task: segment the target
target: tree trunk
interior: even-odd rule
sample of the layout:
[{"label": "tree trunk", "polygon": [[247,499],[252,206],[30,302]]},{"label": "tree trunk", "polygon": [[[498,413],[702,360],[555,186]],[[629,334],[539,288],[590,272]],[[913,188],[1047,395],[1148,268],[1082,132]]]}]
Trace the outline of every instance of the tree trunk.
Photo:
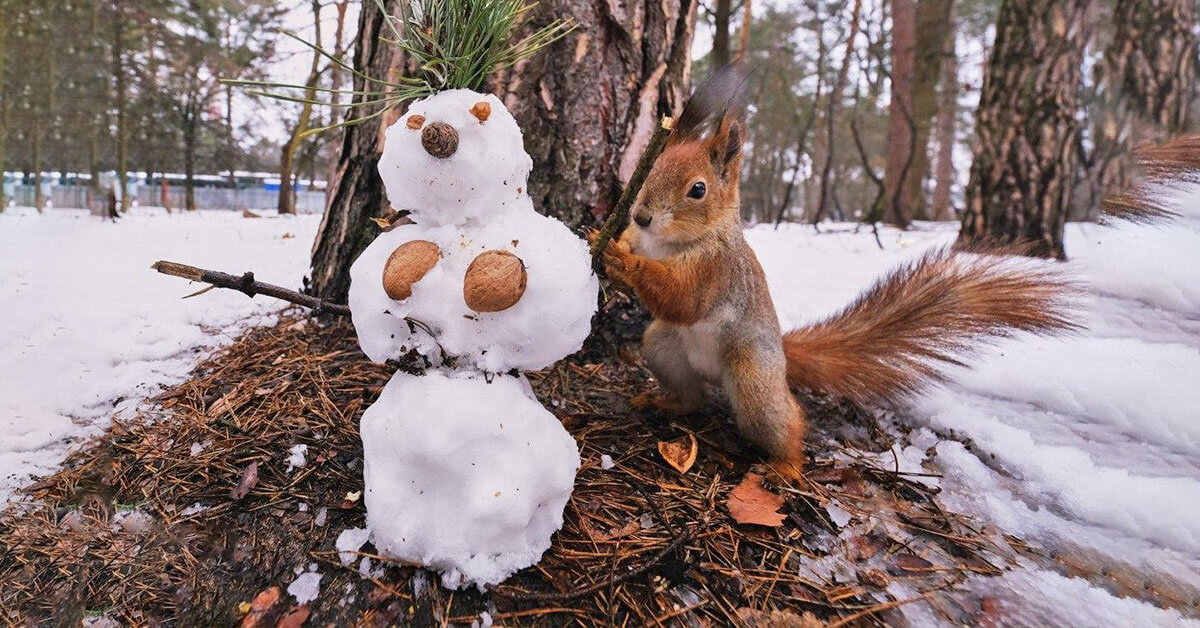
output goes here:
[{"label": "tree trunk", "polygon": [[196,211],[194,173],[195,169],[196,127],[197,122],[195,113],[189,112],[183,128],[185,177],[185,211]]},{"label": "tree trunk", "polygon": [[924,185],[929,173],[929,142],[932,123],[938,105],[936,89],[940,78],[947,40],[952,29],[950,16],[954,7],[954,0],[920,0],[916,10],[916,31],[915,68],[912,99],[913,125],[916,133],[912,143],[915,148],[905,181],[907,199],[902,205],[911,209],[913,218],[928,218],[928,213],[925,208]]},{"label": "tree trunk", "polygon": [[[593,3],[580,0],[543,0],[530,12],[530,25],[545,24],[555,17],[571,14],[580,26],[567,37],[524,62],[491,78],[492,89],[505,103],[523,129],[526,149],[534,160],[528,191],[538,211],[561,219],[573,228],[597,223],[615,203],[623,181],[633,169],[661,114],[677,111],[686,98],[696,1],[666,2]],[[381,215],[388,206],[376,169],[385,124],[400,118],[395,114],[345,129],[332,198],[320,226],[313,254],[312,291],[323,298],[342,302],[348,292],[348,266],[379,232],[371,217]],[[371,1],[361,8],[355,68],[379,78],[402,67],[402,54],[376,38],[384,28],[379,10]],[[356,108],[350,117],[370,113]],[[362,79],[355,77],[355,87],[361,89]],[[395,13],[396,1],[386,3]]]},{"label": "tree trunk", "polygon": [[1082,58],[1087,35],[1085,19],[1089,0],[1004,0],[1000,7],[994,47],[986,68],[976,119],[976,139],[959,242],[1028,243],[1032,255],[1065,259],[1063,225],[1070,198],[1075,156],[1077,93],[1080,85]]},{"label": "tree trunk", "polygon": [[916,30],[916,18],[913,0],[892,0],[891,60],[891,100],[889,108],[886,148],[887,154],[885,177],[887,196],[883,221],[903,228],[907,227],[913,214],[909,196],[905,193],[915,151],[913,93],[915,77]]},{"label": "tree trunk", "polygon": [[818,205],[812,220],[813,224],[817,224],[825,213],[830,194],[829,181],[835,154],[835,122],[850,65],[853,59],[854,43],[857,33],[862,0],[854,0],[850,21],[850,30],[845,43],[845,53],[835,82],[829,95],[826,114],[827,138],[827,145],[824,163],[821,172]]},{"label": "tree trunk", "polygon": [[45,203],[45,198],[43,188],[42,165],[42,143],[43,143],[40,118],[35,118],[34,122],[37,128],[34,130],[32,140],[32,153],[34,176],[34,205],[39,213],[44,211]]},{"label": "tree trunk", "polygon": [[125,17],[123,13],[123,0],[112,0],[113,22],[112,63],[112,72],[114,79],[116,118],[116,172],[120,193],[121,212],[128,211],[129,205],[126,147],[126,97],[126,80],[124,64],[124,38],[123,34]]},{"label": "tree trunk", "polygon": [[[312,103],[316,96],[315,89],[319,80],[321,54],[314,49],[310,69],[310,73],[305,84],[304,100],[296,124],[293,128],[288,141],[281,149],[280,176],[280,189],[278,197],[277,207],[279,214],[295,214],[295,188],[287,184],[293,179],[295,155],[300,146],[303,133],[309,129],[313,106]],[[314,40],[318,42],[322,41],[321,28],[321,5],[319,0],[313,0],[311,5],[314,19]]]},{"label": "tree trunk", "polygon": [[958,106],[959,83],[955,36],[954,12],[952,9],[950,17],[950,30],[946,38],[946,53],[942,65],[936,120],[938,144],[937,159],[935,170],[935,187],[931,207],[931,219],[940,221],[952,219],[953,213],[951,206],[951,194],[955,176],[953,154],[956,143],[956,121]]},{"label": "tree trunk", "polygon": [[[1097,199],[1128,184],[1134,168],[1132,149],[1145,142],[1159,142],[1186,129],[1190,102],[1194,93],[1196,77],[1195,0],[1117,0],[1113,9],[1113,37],[1096,72],[1103,112],[1096,116],[1092,132],[1094,148],[1090,161],[1091,171],[1085,178],[1089,188],[1084,191],[1088,198]],[[1096,207],[1086,207],[1089,216]]]},{"label": "tree trunk", "polygon": [[[5,186],[4,166],[6,159],[6,140],[9,124],[10,99],[6,95],[0,103],[0,214],[6,210],[8,201]],[[0,25],[0,91],[5,84],[7,50],[7,40],[9,24]]]},{"label": "tree trunk", "polygon": [[722,67],[729,63],[731,58],[731,40],[730,25],[732,13],[732,0],[715,0],[712,15],[713,19],[713,36],[712,49],[710,55],[710,67],[714,69]]}]

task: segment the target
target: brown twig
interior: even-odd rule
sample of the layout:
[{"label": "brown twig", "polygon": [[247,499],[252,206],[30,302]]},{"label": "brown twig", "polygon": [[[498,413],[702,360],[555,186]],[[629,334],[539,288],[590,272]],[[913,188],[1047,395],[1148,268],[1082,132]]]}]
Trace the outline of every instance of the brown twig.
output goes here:
[{"label": "brown twig", "polygon": [[289,289],[255,280],[253,272],[248,271],[240,276],[204,269],[169,261],[158,261],[150,267],[160,273],[209,284],[213,287],[237,290],[252,298],[258,294],[262,294],[312,309],[314,314],[326,313],[346,316],[350,314],[349,306],[333,303]]},{"label": "brown twig", "polygon": [[694,535],[692,530],[687,530],[652,556],[648,561],[639,567],[615,577],[611,577],[584,587],[564,592],[538,592],[522,594],[512,594],[502,589],[496,589],[491,592],[500,597],[516,602],[561,602],[585,596],[643,575],[658,564],[666,557],[677,550]]},{"label": "brown twig", "polygon": [[630,210],[655,161],[662,152],[672,129],[673,119],[663,115],[638,163],[617,204],[610,213],[592,247],[593,266],[598,272],[602,265],[602,256],[608,244],[628,222]]}]

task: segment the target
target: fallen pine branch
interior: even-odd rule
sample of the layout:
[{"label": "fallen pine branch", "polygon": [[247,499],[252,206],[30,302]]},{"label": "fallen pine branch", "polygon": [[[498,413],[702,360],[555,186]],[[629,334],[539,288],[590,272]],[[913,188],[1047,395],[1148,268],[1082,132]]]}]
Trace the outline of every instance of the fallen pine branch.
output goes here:
[{"label": "fallen pine branch", "polygon": [[214,287],[237,290],[252,298],[257,295],[262,294],[312,309],[315,315],[326,313],[346,316],[350,315],[350,308],[343,304],[334,303],[279,286],[255,280],[253,272],[247,271],[240,276],[204,269],[169,261],[158,261],[150,267],[159,273],[209,284],[210,287],[188,296],[196,296]]},{"label": "fallen pine branch", "polygon": [[663,150],[673,127],[672,117],[663,116],[651,137],[617,203],[607,218],[592,246],[593,268],[598,271],[603,265],[602,256],[610,241],[617,236],[629,221],[630,209],[656,160]]}]

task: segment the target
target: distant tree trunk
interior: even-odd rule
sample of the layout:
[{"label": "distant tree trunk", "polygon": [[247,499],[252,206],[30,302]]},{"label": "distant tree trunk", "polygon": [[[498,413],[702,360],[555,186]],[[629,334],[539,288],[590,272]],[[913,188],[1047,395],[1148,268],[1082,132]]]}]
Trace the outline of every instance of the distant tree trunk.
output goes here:
[{"label": "distant tree trunk", "polygon": [[113,33],[112,50],[112,72],[114,79],[114,96],[116,112],[116,172],[120,193],[121,211],[128,211],[130,204],[128,192],[127,158],[126,153],[126,123],[127,107],[126,80],[124,62],[124,25],[126,17],[123,13],[124,0],[112,0]]},{"label": "distant tree trunk", "polygon": [[847,78],[850,65],[853,59],[854,41],[858,31],[862,0],[855,0],[850,17],[850,29],[845,44],[845,51],[840,69],[829,95],[825,118],[827,130],[826,134],[827,142],[826,152],[821,174],[817,209],[812,220],[813,224],[817,224],[825,213],[830,194],[829,183],[835,152],[835,124],[838,110]]},{"label": "distant tree trunk", "polygon": [[749,51],[750,41],[750,31],[753,22],[752,7],[752,0],[743,0],[743,11],[742,22],[739,29],[739,47],[736,60],[741,63],[746,57]]},{"label": "distant tree trunk", "polygon": [[42,125],[40,120],[40,116],[34,117],[34,123],[38,128],[34,130],[32,140],[32,155],[34,175],[34,205],[39,213],[44,211],[45,203],[45,198],[43,189],[42,162],[42,154],[43,134],[41,130]]},{"label": "distant tree trunk", "polygon": [[[305,84],[304,102],[295,125],[292,129],[288,142],[282,147],[279,173],[281,185],[278,197],[277,207],[279,214],[295,214],[295,188],[287,184],[293,179],[295,155],[303,140],[302,135],[309,129],[313,106],[312,103],[316,96],[315,88],[319,82],[321,53],[313,50],[310,73]],[[321,41],[321,5],[319,0],[315,0],[311,3],[314,19],[314,41]]]},{"label": "distant tree trunk", "polygon": [[[1084,179],[1090,183],[1085,195],[1093,201],[1128,184],[1133,168],[1132,149],[1142,143],[1160,141],[1187,128],[1189,107],[1195,88],[1196,77],[1195,0],[1117,0],[1113,8],[1113,38],[1096,69],[1096,80],[1103,104],[1092,130],[1094,148],[1090,160],[1092,170]],[[1094,207],[1087,207],[1085,212],[1090,215]]]},{"label": "distant tree trunk", "polygon": [[1077,99],[1085,41],[1088,0],[1003,0],[1000,7],[994,47],[987,65],[976,118],[976,139],[959,242],[1029,243],[1033,255],[1065,259],[1063,225],[1070,198],[1075,156]]},{"label": "distant tree trunk", "polygon": [[[11,98],[5,97],[0,104],[0,214],[6,210],[8,201],[5,188],[4,166],[6,159],[6,140],[10,119]],[[9,25],[4,23],[0,28],[0,90],[5,84],[7,49],[7,40]]]},{"label": "distant tree trunk", "polygon": [[712,14],[713,20],[713,40],[710,56],[711,68],[715,69],[722,67],[731,61],[731,40],[730,25],[732,14],[732,0],[715,0]]},{"label": "distant tree trunk", "polygon": [[198,112],[192,112],[189,104],[189,110],[186,115],[183,126],[185,181],[185,211],[196,211],[195,194],[195,182],[194,178],[195,170],[196,130]]},{"label": "distant tree trunk", "polygon": [[[525,62],[493,77],[492,86],[523,128],[526,149],[535,162],[528,190],[537,211],[563,219],[572,228],[595,223],[614,205],[623,179],[631,172],[656,123],[658,114],[677,111],[685,99],[690,70],[689,52],[694,26],[696,0],[673,2],[592,3],[581,0],[542,0],[528,17],[531,25],[545,24],[556,16],[571,15],[580,26],[570,35]],[[342,301],[348,290],[348,266],[380,231],[370,218],[381,215],[388,206],[376,166],[382,148],[382,129],[400,116],[396,114],[345,129],[332,197],[318,232],[313,254],[312,291],[325,298]],[[383,77],[404,67],[401,53],[377,39],[383,28],[381,13],[372,1],[362,5],[354,66],[367,75]],[[349,115],[358,117],[369,112],[355,108]],[[398,2],[391,0],[386,5],[395,14]],[[355,87],[362,89],[361,78],[355,78]]]},{"label": "distant tree trunk", "polygon": [[913,209],[909,204],[911,198],[906,192],[906,182],[912,171],[912,164],[915,151],[913,95],[915,77],[916,29],[916,17],[913,0],[892,0],[891,57],[891,99],[889,110],[886,149],[887,155],[885,174],[887,193],[883,221],[906,229],[913,214]]},{"label": "distant tree trunk", "polygon": [[955,123],[957,118],[959,85],[954,26],[954,13],[952,9],[950,18],[951,26],[946,38],[946,53],[942,65],[936,120],[938,147],[934,178],[935,186],[931,206],[931,219],[940,221],[952,219],[951,196],[955,175],[953,156],[956,139]]},{"label": "distant tree trunk", "polygon": [[924,185],[929,173],[929,143],[933,119],[937,110],[937,86],[940,78],[947,40],[952,30],[951,14],[954,6],[954,0],[919,0],[916,11],[916,34],[915,67],[912,101],[913,125],[915,132],[913,143],[915,150],[905,180],[907,198],[902,205],[911,209],[910,217],[923,219],[929,217],[925,206]]}]

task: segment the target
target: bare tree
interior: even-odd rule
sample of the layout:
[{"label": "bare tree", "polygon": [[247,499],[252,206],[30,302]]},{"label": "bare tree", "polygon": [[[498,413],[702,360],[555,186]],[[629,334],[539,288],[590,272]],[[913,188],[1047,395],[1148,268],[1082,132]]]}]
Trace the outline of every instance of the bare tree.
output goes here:
[{"label": "bare tree", "polygon": [[850,29],[846,39],[843,60],[829,95],[825,115],[827,144],[825,158],[820,177],[818,205],[812,219],[813,224],[818,223],[825,213],[830,194],[829,183],[834,157],[836,143],[834,137],[837,114],[851,63],[854,56],[854,45],[859,27],[859,20],[863,0],[854,0],[850,18]]},{"label": "bare tree", "polygon": [[908,226],[914,210],[909,204],[911,198],[905,193],[915,141],[913,117],[913,99],[915,76],[916,32],[916,15],[913,0],[893,0],[891,4],[892,9],[891,68],[891,101],[889,107],[887,142],[887,159],[884,178],[887,189],[887,195],[883,221],[903,228]]},{"label": "bare tree", "polygon": [[956,18],[953,6],[949,17],[950,31],[946,36],[945,54],[942,64],[942,74],[940,79],[936,120],[937,142],[937,157],[934,176],[935,185],[931,205],[930,216],[932,220],[949,220],[953,215],[951,208],[951,194],[955,176],[953,153],[956,142],[956,121],[958,110],[959,83],[954,24]]}]

